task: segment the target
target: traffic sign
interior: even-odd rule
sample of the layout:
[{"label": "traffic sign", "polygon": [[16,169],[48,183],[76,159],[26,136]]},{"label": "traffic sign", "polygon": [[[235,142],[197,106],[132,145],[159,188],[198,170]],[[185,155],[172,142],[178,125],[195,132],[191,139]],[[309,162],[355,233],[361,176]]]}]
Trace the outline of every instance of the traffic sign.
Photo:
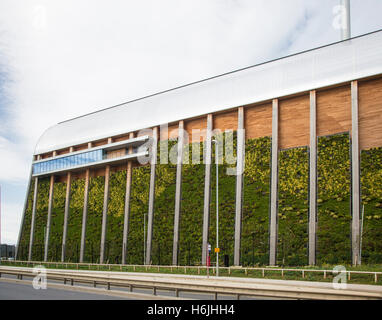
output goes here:
[{"label": "traffic sign", "polygon": [[220,248],[215,248],[215,253],[219,253],[220,252]]}]

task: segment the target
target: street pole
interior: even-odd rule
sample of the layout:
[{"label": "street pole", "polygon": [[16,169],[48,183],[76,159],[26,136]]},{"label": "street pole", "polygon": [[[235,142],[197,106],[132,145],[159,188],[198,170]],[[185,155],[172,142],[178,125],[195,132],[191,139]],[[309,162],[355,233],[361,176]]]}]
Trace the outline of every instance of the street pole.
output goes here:
[{"label": "street pole", "polygon": [[143,263],[145,266],[146,262],[145,264],[146,258],[146,211],[144,214],[144,229],[143,231],[144,235],[143,252]]},{"label": "street pole", "polygon": [[216,145],[215,151],[216,160],[215,158],[216,165],[216,249],[215,247],[216,255],[216,276],[219,276],[219,223],[218,204],[218,143],[216,139],[214,139],[213,142],[215,142],[215,147]]}]

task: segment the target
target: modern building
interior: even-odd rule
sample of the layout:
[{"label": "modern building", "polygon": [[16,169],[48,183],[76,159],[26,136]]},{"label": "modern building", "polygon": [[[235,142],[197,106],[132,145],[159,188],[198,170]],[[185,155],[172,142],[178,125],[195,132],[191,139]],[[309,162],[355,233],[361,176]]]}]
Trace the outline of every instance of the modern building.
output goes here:
[{"label": "modern building", "polygon": [[[135,264],[202,264],[206,262],[208,243],[216,247],[215,202],[216,191],[213,138],[219,136],[217,129],[232,137],[234,164],[225,157],[219,171],[219,251],[235,265],[268,264],[296,265],[300,264],[382,262],[382,70],[382,30],[369,34],[239,70],[138,99],[63,122],[47,129],[38,141],[34,154],[17,249],[17,258],[23,260],[49,260]],[[189,162],[189,150],[199,150],[201,163]],[[168,158],[167,144],[175,151],[175,163],[159,161]],[[143,164],[138,160],[148,158],[150,162]],[[230,168],[235,174],[226,174]]]}]

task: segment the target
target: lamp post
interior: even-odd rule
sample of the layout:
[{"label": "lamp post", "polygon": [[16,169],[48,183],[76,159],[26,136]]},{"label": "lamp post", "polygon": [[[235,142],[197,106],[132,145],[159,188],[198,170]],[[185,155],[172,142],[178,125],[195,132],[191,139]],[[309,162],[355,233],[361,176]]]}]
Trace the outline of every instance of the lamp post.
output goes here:
[{"label": "lamp post", "polygon": [[215,139],[211,140],[215,143],[215,153],[216,173],[216,249],[215,247],[216,255],[216,276],[219,276],[219,226],[218,197],[218,141]]}]

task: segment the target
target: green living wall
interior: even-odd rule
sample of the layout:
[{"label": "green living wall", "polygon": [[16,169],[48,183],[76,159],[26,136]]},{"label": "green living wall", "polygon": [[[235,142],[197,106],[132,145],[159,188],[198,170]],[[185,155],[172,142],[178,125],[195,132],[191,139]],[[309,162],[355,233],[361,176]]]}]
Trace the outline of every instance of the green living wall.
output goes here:
[{"label": "green living wall", "polygon": [[86,240],[84,260],[86,262],[99,263],[100,255],[100,245],[102,225],[102,220],[105,178],[104,176],[97,176],[99,177],[90,178],[89,189],[89,197],[88,210],[86,230]]},{"label": "green living wall", "polygon": [[196,265],[201,263],[202,247],[203,214],[204,198],[204,184],[205,166],[203,163],[203,143],[192,143],[185,146],[184,159],[188,159],[188,163],[184,163],[182,167],[182,190],[181,209],[179,237],[179,244],[178,263],[181,265]]},{"label": "green living wall", "polygon": [[114,172],[110,173],[109,190],[108,217],[107,220],[107,228],[105,253],[106,261],[110,263],[121,263],[122,257],[123,232],[124,224],[125,192],[126,194],[126,170],[122,171]]},{"label": "green living wall", "polygon": [[130,200],[130,214],[127,249],[126,264],[144,264],[144,219],[146,219],[146,230],[147,228],[148,196],[149,196],[150,170],[150,165],[145,165],[147,166],[134,167],[132,171],[132,180]]},{"label": "green living wall", "polygon": [[318,137],[317,163],[318,185],[318,197],[317,201],[318,207],[317,250],[317,260],[318,264],[322,264],[326,263],[330,264],[351,263],[351,222],[350,199],[350,174],[350,139],[348,133],[322,137]]},{"label": "green living wall", "polygon": [[278,235],[277,264],[282,265],[294,266],[301,265],[307,265],[308,225],[308,213],[309,209],[308,200],[309,168],[309,155],[307,147],[302,147],[279,151],[278,206]]},{"label": "green living wall", "polygon": [[62,240],[63,232],[64,217],[65,203],[66,187],[66,183],[62,182],[57,182],[54,184],[53,197],[53,204],[51,216],[51,223],[49,243],[48,258],[49,261],[60,261],[61,259]]},{"label": "green living wall", "polygon": [[243,190],[242,225],[241,252],[241,261],[242,265],[257,265],[255,264],[267,265],[269,260],[269,214],[270,192],[270,172],[271,150],[271,137],[264,137],[262,138],[252,139],[246,140],[245,153],[245,164]]},{"label": "green living wall", "polygon": [[369,150],[363,150],[361,153],[361,184],[362,202],[364,213],[362,245],[362,263],[367,263],[371,264],[378,263],[382,263],[382,148],[374,148]]},{"label": "green living wall", "polygon": [[65,260],[73,262],[79,262],[80,248],[82,227],[82,223],[83,207],[84,197],[85,179],[77,179],[71,181],[71,197],[69,211],[68,225],[67,236],[66,251]]},{"label": "green living wall", "polygon": [[29,190],[28,189],[27,204],[23,224],[21,231],[21,235],[18,252],[18,256],[17,259],[20,260],[27,260],[28,258],[30,235],[31,222],[33,202],[34,185],[35,181],[36,180],[32,179]]},{"label": "green living wall", "polygon": [[175,194],[176,178],[176,164],[171,163],[170,159],[175,160],[175,156],[168,159],[168,164],[160,163],[160,159],[169,158],[166,156],[171,154],[176,155],[177,153],[177,140],[166,140],[159,143],[156,171],[155,196],[154,207],[154,216],[153,233],[152,252],[151,256],[153,265],[168,265],[172,264],[173,233],[174,227]]},{"label": "green living wall", "polygon": [[[226,132],[221,135],[215,137],[217,140],[222,142],[219,146],[224,145],[224,154],[222,164],[217,165],[219,173],[218,178],[218,184],[219,228],[219,237],[220,257],[219,264],[223,264],[226,255],[229,260],[229,264],[233,264],[234,254],[235,213],[236,185],[236,160],[229,159],[229,154],[236,158],[236,132]],[[216,163],[215,154],[216,146],[213,144],[211,175],[210,225],[209,228],[209,242],[214,249],[216,246]],[[216,261],[214,251],[212,248],[211,262]],[[227,143],[227,139],[232,142],[233,143]]]},{"label": "green living wall", "polygon": [[34,235],[34,239],[32,251],[32,261],[43,261],[44,257],[45,236],[46,230],[47,216],[48,210],[49,194],[50,178],[44,178],[38,181],[38,192],[36,209],[36,213]]}]

